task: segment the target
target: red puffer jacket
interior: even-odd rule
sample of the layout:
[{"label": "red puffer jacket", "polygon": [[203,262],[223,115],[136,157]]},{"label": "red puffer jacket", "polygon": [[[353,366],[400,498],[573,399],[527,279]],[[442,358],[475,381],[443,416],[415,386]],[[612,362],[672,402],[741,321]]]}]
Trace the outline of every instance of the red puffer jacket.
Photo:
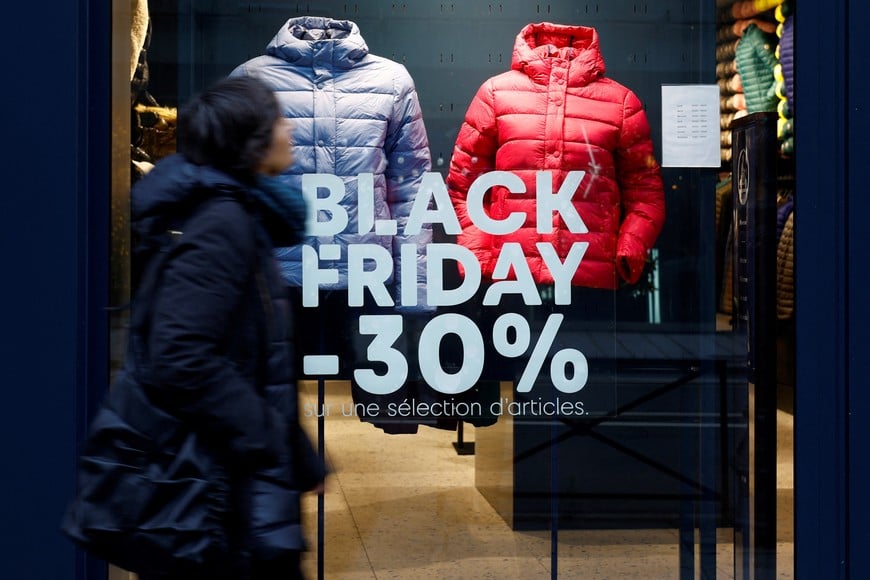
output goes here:
[{"label": "red puffer jacket", "polygon": [[[446,183],[463,230],[457,241],[473,251],[479,260],[485,280],[490,278],[504,242],[519,242],[536,283],[553,283],[553,278],[535,244],[549,241],[563,261],[575,241],[590,244],[572,280],[573,285],[610,289],[618,287],[617,274],[628,283],[638,282],[648,255],[662,228],[665,215],[663,186],[650,135],[648,121],[639,99],[631,90],[603,76],[606,69],[600,52],[597,30],[587,27],[541,23],[526,25],[516,38],[510,70],[483,83],[469,106],[455,146]],[[492,187],[483,200],[486,214],[497,221],[517,212],[526,214],[524,226],[505,236],[486,233],[473,223],[467,211],[468,189],[479,175],[493,171],[510,171],[524,182],[526,193],[513,193],[501,186]],[[589,232],[575,225],[572,232],[560,214],[553,213],[551,233],[538,233],[536,225],[536,179],[541,170],[552,174],[552,193],[557,192],[571,171],[585,171],[585,175],[570,200]]]}]

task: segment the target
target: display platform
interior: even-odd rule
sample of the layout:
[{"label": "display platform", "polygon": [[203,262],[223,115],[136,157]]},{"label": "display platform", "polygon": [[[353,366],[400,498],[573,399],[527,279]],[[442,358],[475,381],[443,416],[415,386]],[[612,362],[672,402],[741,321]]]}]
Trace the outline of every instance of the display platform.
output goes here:
[{"label": "display platform", "polygon": [[[571,395],[557,392],[550,382],[539,380],[529,393],[517,393],[514,381],[501,381],[501,401],[513,401],[518,410],[523,402],[554,402],[572,411],[569,415],[504,414],[495,425],[475,430],[475,480],[478,489],[514,530],[557,528],[571,529],[676,527],[694,519],[698,505],[706,505],[720,527],[729,525],[733,513],[731,491],[726,483],[734,477],[731,466],[715,458],[730,457],[746,443],[738,437],[747,430],[741,410],[746,408],[745,392],[731,376],[743,358],[731,333],[713,333],[708,335],[650,332],[616,332],[595,337],[598,344],[606,344],[607,358],[599,358],[603,352],[587,351],[590,380],[583,389]],[[586,414],[576,415],[577,401],[582,402]]]}]

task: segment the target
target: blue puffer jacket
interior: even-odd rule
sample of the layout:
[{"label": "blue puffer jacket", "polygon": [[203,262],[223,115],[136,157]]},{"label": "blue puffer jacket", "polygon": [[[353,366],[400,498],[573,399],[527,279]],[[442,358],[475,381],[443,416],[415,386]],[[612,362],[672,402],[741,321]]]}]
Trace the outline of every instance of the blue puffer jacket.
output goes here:
[{"label": "blue puffer jacket", "polygon": [[[404,229],[423,175],[431,168],[428,140],[414,83],[403,65],[370,53],[357,25],[351,21],[309,16],[289,19],[267,46],[266,54],[239,65],[230,75],[255,75],[267,81],[276,92],[284,114],[294,122],[295,163],[282,178],[291,188],[302,190],[302,175],[315,173],[336,175],[344,183],[345,195],[341,203],[348,213],[349,221],[343,232],[335,236],[309,237],[305,242],[316,249],[323,244],[338,244],[343,252],[339,261],[321,265],[339,270],[338,282],[321,288],[328,289],[348,288],[347,246],[353,244],[377,244],[392,252],[394,269],[391,282],[397,306],[402,310],[424,310],[425,259],[424,246],[432,240],[431,226],[414,236],[404,235]],[[360,174],[373,174],[375,220],[396,220],[398,235],[378,235],[373,231],[359,234],[358,193]],[[400,245],[417,244],[416,269],[418,308],[403,308],[398,300],[400,289]],[[302,248],[298,247],[276,249],[283,276],[291,286],[302,286]]]}]

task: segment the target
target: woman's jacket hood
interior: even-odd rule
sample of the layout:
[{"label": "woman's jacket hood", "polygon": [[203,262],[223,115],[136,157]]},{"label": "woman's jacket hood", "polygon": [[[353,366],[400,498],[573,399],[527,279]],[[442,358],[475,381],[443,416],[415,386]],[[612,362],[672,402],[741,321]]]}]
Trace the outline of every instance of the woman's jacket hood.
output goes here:
[{"label": "woman's jacket hood", "polygon": [[260,177],[255,183],[246,184],[231,175],[209,166],[192,164],[178,153],[160,160],[134,187],[131,197],[131,213],[134,237],[143,240],[156,235],[162,235],[171,222],[184,218],[204,200],[221,194],[235,198],[252,209],[274,244],[293,245],[303,240],[306,209],[301,194],[292,192],[282,184],[270,178]]},{"label": "woman's jacket hood", "polygon": [[245,189],[239,181],[222,172],[207,166],[196,165],[189,162],[179,153],[160,160],[134,187],[131,199],[131,217],[134,223],[156,217],[174,214],[192,205],[200,202],[208,195],[214,195],[213,189],[218,188],[224,189],[228,192],[241,192]]}]

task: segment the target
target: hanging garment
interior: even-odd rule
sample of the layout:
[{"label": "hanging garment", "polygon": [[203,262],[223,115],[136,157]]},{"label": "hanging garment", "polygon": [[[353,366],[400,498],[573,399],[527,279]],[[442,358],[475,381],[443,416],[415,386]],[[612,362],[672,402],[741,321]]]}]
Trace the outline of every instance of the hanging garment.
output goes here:
[{"label": "hanging garment", "polygon": [[775,111],[779,100],[775,91],[775,84],[774,69],[778,63],[775,54],[778,40],[775,34],[765,32],[754,24],[750,24],[745,30],[737,46],[735,58],[744,89],[748,113]]},{"label": "hanging garment", "polygon": [[782,72],[784,77],[785,91],[789,109],[794,116],[795,110],[794,73],[794,16],[787,16],[782,24],[781,37],[779,43],[779,59],[782,66]]},{"label": "hanging garment", "polygon": [[782,233],[779,239],[777,249],[777,302],[777,319],[784,320],[792,318],[794,314],[795,298],[794,253],[794,235],[793,231],[794,217],[794,211],[790,211],[783,227]]}]

